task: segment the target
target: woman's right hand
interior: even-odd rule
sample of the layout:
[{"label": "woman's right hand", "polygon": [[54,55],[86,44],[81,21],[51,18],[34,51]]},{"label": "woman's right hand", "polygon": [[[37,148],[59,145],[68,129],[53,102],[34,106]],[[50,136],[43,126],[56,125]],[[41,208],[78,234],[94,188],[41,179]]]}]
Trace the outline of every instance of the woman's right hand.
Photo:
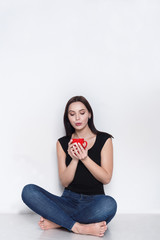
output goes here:
[{"label": "woman's right hand", "polygon": [[74,148],[75,148],[74,144],[70,143],[72,142],[72,140],[71,138],[68,144],[68,151],[67,149],[68,153],[72,159],[79,160],[75,153]]}]

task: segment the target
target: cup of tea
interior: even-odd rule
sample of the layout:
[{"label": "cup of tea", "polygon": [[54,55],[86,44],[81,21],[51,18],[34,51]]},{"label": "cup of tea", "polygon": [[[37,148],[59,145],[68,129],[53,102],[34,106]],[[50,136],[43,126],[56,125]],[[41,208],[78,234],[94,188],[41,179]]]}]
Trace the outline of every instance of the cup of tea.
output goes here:
[{"label": "cup of tea", "polygon": [[[76,138],[72,139],[72,143],[71,141],[72,145],[73,143],[77,143],[78,144],[79,142],[84,149],[87,147],[87,141],[84,141],[84,138],[82,138],[74,139]],[[76,149],[77,151],[77,148]],[[78,152],[79,154],[79,151]]]},{"label": "cup of tea", "polygon": [[87,141],[84,141],[84,138],[77,138],[79,139],[74,138],[74,140],[73,138],[71,143],[73,144],[74,143],[80,143],[84,149],[87,147]]}]

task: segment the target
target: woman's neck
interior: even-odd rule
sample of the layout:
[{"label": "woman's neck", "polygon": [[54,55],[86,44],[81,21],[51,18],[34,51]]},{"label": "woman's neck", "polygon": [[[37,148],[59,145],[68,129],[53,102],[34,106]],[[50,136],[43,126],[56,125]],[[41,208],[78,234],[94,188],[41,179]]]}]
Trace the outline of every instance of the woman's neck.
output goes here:
[{"label": "woman's neck", "polygon": [[83,138],[87,139],[88,138],[93,137],[94,134],[93,133],[90,129],[89,126],[86,126],[85,128],[81,130],[77,130],[74,132],[74,136],[77,138]]}]

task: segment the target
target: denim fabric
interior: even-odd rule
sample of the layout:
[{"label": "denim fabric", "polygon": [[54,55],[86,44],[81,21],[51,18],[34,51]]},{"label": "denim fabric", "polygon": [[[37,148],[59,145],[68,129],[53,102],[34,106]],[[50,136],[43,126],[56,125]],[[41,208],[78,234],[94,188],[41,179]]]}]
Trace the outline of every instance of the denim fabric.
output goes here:
[{"label": "denim fabric", "polygon": [[76,222],[88,224],[86,223],[93,223],[102,221],[106,221],[107,225],[109,223],[116,213],[117,209],[117,204],[114,198],[110,196],[101,194],[102,195],[86,195],[73,192],[69,190],[65,189],[64,190],[61,196],[57,196],[34,184],[29,184],[23,187],[22,194],[22,199],[25,204],[31,209],[38,214],[51,221],[71,231],[72,227]]}]

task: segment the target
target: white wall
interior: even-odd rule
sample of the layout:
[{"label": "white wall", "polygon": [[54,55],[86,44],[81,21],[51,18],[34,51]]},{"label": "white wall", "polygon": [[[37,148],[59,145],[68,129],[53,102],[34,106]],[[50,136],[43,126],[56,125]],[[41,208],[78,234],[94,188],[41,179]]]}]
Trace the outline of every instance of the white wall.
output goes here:
[{"label": "white wall", "polygon": [[56,142],[58,138],[64,135],[63,118],[64,107],[69,98],[76,95],[83,95],[88,99],[94,111],[96,127],[113,135],[114,157],[114,171],[112,179],[109,185],[105,185],[105,192],[117,200],[119,213],[160,213],[159,170],[159,158],[160,154],[159,145],[160,130],[159,126],[160,118],[160,74],[159,70],[160,60],[160,2],[155,0],[139,1],[110,0],[102,1],[51,0],[39,1],[32,0],[28,1],[17,0],[13,1],[6,0],[0,2],[0,64],[1,68],[0,73],[0,158],[1,162],[0,173],[0,213],[20,213],[30,211],[21,200],[21,190],[25,184],[34,183],[59,196],[63,189],[60,184],[58,177],[56,151]]}]

